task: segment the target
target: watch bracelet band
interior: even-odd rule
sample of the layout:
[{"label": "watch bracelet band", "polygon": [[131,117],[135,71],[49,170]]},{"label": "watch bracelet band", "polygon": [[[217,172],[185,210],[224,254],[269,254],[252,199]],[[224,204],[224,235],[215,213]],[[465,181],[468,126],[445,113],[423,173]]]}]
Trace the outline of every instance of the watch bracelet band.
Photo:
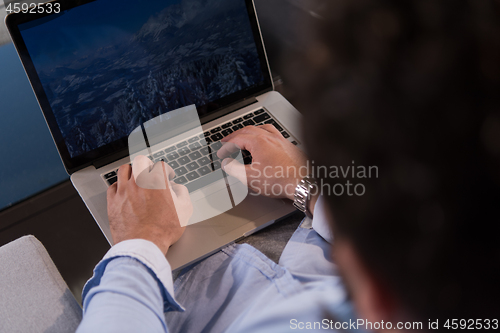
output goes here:
[{"label": "watch bracelet band", "polygon": [[306,176],[300,181],[295,190],[294,199],[293,203],[294,207],[303,212],[309,217],[312,218],[312,214],[309,208],[309,204],[311,195],[311,191],[316,185],[315,179],[309,176]]}]

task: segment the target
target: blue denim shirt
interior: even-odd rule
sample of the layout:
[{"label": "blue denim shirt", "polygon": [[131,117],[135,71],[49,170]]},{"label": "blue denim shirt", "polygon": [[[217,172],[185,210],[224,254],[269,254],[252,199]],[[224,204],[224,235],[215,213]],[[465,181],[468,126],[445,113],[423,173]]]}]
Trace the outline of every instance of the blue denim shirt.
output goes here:
[{"label": "blue denim shirt", "polygon": [[335,328],[335,324],[344,323],[344,329],[350,330],[345,324],[355,320],[340,278],[331,259],[330,244],[333,240],[327,224],[322,197],[316,205],[312,228],[299,227],[288,243],[281,256],[279,264],[274,263],[256,249],[248,245],[229,245],[217,253],[181,273],[174,285],[169,264],[161,252],[153,243],[143,240],[130,240],[115,245],[95,268],[94,275],[87,283],[83,292],[84,318],[77,332],[285,332],[306,329],[310,331]]}]

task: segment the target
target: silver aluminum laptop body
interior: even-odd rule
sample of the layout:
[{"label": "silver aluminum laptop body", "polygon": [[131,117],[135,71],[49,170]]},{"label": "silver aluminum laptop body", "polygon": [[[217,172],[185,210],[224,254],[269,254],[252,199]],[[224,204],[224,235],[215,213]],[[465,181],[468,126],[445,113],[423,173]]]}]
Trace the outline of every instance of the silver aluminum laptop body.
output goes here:
[{"label": "silver aluminum laptop body", "polygon": [[[278,219],[294,211],[293,207],[288,200],[272,199],[260,196],[250,194],[236,207],[220,215],[199,223],[188,226],[183,236],[167,253],[167,258],[173,269],[178,269],[215,252],[222,247],[241,238],[249,235],[273,223]],[[107,185],[100,176],[106,171],[115,169],[122,165],[131,162],[128,157],[98,169],[93,166],[88,167],[73,174],[71,180],[80,195],[109,242],[113,244],[108,222],[106,197]],[[249,106],[235,111],[223,117],[203,125],[204,130],[220,125],[247,113],[263,107],[291,133],[290,141],[295,140],[301,145],[302,140],[300,134],[301,114],[279,93],[272,91],[257,97],[258,102]],[[203,194],[200,199],[206,195],[217,196],[219,191],[226,191],[225,182],[214,182],[203,189]],[[195,198],[200,190],[192,193],[190,197]]]},{"label": "silver aluminum laptop body", "polygon": [[[266,198],[249,193],[245,199],[235,207],[224,213],[199,223],[189,225],[181,238],[168,252],[167,257],[173,269],[179,269],[213,253],[222,247],[241,238],[249,235],[273,223],[278,219],[294,211],[292,204],[286,200]],[[264,109],[290,134],[289,141],[293,142],[301,149],[303,142],[300,129],[301,115],[282,95],[274,91],[269,91],[251,98],[243,98],[240,104],[247,105],[228,113],[214,120],[206,122],[202,119],[202,129],[206,131],[231,121],[259,109]],[[113,244],[107,216],[106,192],[108,185],[102,177],[106,173],[130,162],[130,158],[126,157],[107,164],[98,166],[90,165],[71,174],[71,181],[83,200],[110,244]],[[23,53],[28,53],[23,48],[20,35],[11,27],[16,25],[7,17],[6,22],[41,107],[62,158],[64,162],[63,152],[59,149],[58,140],[54,135],[50,120],[45,111],[46,106],[40,96],[40,89],[33,78],[34,69],[30,62],[23,57]],[[227,191],[225,182],[220,180],[190,193],[193,202],[203,208],[203,202],[210,202],[211,197],[217,198],[223,191]],[[168,144],[174,144],[184,138],[175,137],[168,140]],[[192,132],[184,133],[183,137],[200,134],[196,130]],[[262,36],[257,22],[258,35],[262,44]],[[264,51],[267,70],[270,74],[267,58]],[[17,20],[22,20],[22,17],[13,17]],[[206,205],[206,209],[210,209],[210,205]],[[249,99],[254,103],[245,102]],[[252,2],[254,12],[255,8]]]}]

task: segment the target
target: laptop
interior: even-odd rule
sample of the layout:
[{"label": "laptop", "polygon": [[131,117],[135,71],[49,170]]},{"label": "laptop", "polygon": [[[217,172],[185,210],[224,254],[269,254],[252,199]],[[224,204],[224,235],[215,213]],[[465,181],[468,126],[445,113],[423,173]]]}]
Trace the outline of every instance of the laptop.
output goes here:
[{"label": "laptop", "polygon": [[[215,252],[225,245],[252,234],[294,211],[292,204],[286,200],[268,198],[248,193],[244,186],[222,172],[216,154],[224,137],[245,126],[273,124],[286,139],[301,148],[300,114],[281,94],[275,92],[253,0],[159,0],[146,2],[134,0],[58,0],[20,10],[7,16],[5,22],[34,91],[63,163],[73,184],[111,245],[112,241],[107,215],[106,192],[108,187],[116,181],[116,170],[122,165],[131,162],[130,138],[142,128],[147,147],[147,155],[154,163],[163,160],[176,171],[175,181],[188,187],[196,211],[182,238],[168,250],[167,258],[175,271]],[[179,126],[162,127],[162,141],[148,135],[160,118],[178,120]],[[239,156],[242,163],[251,164],[251,155],[244,150]],[[194,115],[197,121],[183,122],[187,114]],[[235,193],[245,193],[236,199]],[[144,126],[152,122],[152,127]]]}]

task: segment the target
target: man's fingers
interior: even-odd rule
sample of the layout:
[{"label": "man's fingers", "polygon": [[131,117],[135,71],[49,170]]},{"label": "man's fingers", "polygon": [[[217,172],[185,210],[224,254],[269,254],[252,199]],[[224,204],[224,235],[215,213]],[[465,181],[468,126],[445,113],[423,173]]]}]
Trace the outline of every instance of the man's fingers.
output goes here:
[{"label": "man's fingers", "polygon": [[175,178],[175,173],[173,169],[167,164],[163,162],[154,163],[148,158],[144,156],[140,155],[135,158],[133,164],[133,172],[135,180],[138,186],[145,189],[165,189],[168,187],[169,179]]},{"label": "man's fingers", "polygon": [[160,165],[162,165],[165,173],[169,181],[173,179],[176,175],[174,169],[168,164],[164,162],[161,162]]},{"label": "man's fingers", "polygon": [[171,168],[163,162],[160,162],[153,164],[151,170],[145,169],[137,178],[137,185],[144,189],[167,189],[169,186],[169,173]]},{"label": "man's fingers", "polygon": [[135,181],[138,186],[143,189],[165,189],[169,187],[169,177],[175,176],[175,173],[171,167],[167,164],[163,162],[153,163],[147,157],[143,156],[139,156],[134,159],[134,175]]},{"label": "man's fingers", "polygon": [[265,125],[258,126],[258,127],[267,131],[274,134],[278,134],[281,135],[280,131],[278,131],[276,127],[274,125],[268,124],[263,124]]},{"label": "man's fingers", "polygon": [[174,203],[181,227],[187,226],[189,220],[193,213],[193,207],[189,193],[187,187],[182,185],[171,182],[171,193],[174,198]]},{"label": "man's fingers", "polygon": [[115,183],[108,187],[107,192],[107,199],[108,203],[113,199],[117,192],[117,183]]},{"label": "man's fingers", "polygon": [[133,160],[132,168],[134,177],[134,180],[137,182],[138,177],[144,172],[149,173],[154,163],[148,158],[146,156],[140,155]]},{"label": "man's fingers", "polygon": [[125,187],[125,184],[130,180],[132,172],[132,169],[130,165],[126,164],[127,165],[123,165],[118,169],[117,176],[118,180],[117,181],[117,191]]},{"label": "man's fingers", "polygon": [[231,176],[235,177],[237,179],[242,183],[247,186],[248,186],[247,177],[247,169],[245,165],[231,158],[227,158],[223,160],[222,164],[222,168],[225,172]]},{"label": "man's fingers", "polygon": [[[227,139],[228,137],[224,138],[223,141],[226,144],[219,150],[222,150],[227,143],[231,143],[236,146],[240,149],[243,150],[248,150],[251,154],[254,149],[254,145],[258,136],[254,134],[255,133],[249,134],[241,133],[241,134],[231,137],[233,138]],[[219,158],[222,154],[221,152],[221,155],[218,154]]]},{"label": "man's fingers", "polygon": [[237,145],[232,142],[227,142],[223,144],[223,145],[219,150],[217,153],[217,156],[222,159],[226,158],[233,154],[237,152],[240,152],[241,150]]},{"label": "man's fingers", "polygon": [[244,135],[248,135],[256,137],[257,136],[262,134],[262,128],[255,126],[247,126],[234,132],[225,137],[220,141],[225,142],[227,142],[232,140],[236,137]]},{"label": "man's fingers", "polygon": [[171,182],[171,187],[175,194],[179,200],[190,200],[189,192],[186,186],[181,185],[174,182]]},{"label": "man's fingers", "polygon": [[128,181],[131,177],[131,173],[132,169],[130,165],[128,164],[124,164],[126,165],[123,165],[119,168],[117,173],[118,179],[118,181]]}]

